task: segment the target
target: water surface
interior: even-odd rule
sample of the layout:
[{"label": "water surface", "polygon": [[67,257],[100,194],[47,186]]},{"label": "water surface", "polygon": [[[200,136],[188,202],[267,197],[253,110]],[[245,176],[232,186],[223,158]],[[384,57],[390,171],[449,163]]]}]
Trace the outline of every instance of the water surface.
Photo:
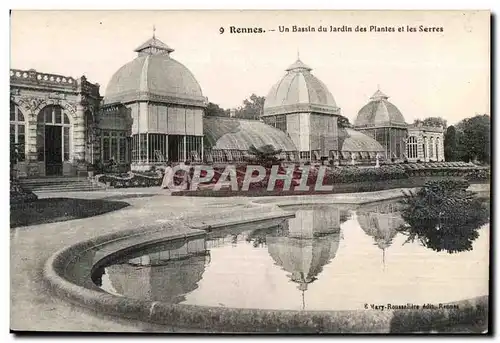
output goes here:
[{"label": "water surface", "polygon": [[125,261],[118,261],[103,270],[104,274],[95,278],[105,291],[134,298],[187,304],[244,308],[306,310],[337,310],[362,309],[367,304],[440,304],[488,294],[489,223],[478,228],[479,236],[473,243],[472,250],[450,254],[445,251],[437,252],[422,245],[420,241],[405,243],[407,236],[397,230],[406,224],[399,213],[400,207],[397,202],[382,202],[358,207],[318,205],[285,208],[296,213],[296,217],[268,227],[234,228],[209,233],[208,237],[164,244],[139,252]]}]

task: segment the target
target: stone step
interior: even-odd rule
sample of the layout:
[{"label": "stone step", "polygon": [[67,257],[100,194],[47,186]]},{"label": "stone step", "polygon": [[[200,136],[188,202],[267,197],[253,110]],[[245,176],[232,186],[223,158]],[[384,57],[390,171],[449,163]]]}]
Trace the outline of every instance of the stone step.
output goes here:
[{"label": "stone step", "polygon": [[36,192],[69,192],[88,191],[101,190],[106,189],[98,184],[92,182],[90,179],[78,177],[58,177],[54,178],[44,178],[30,179],[18,180],[23,188]]},{"label": "stone step", "polygon": [[43,193],[61,193],[80,192],[86,192],[101,191],[104,189],[100,188],[79,188],[77,189],[65,189],[45,190],[34,190],[33,192],[40,194]]},{"label": "stone step", "polygon": [[89,183],[92,181],[84,179],[80,179],[81,180],[56,181],[38,181],[34,182],[24,181],[20,181],[20,184],[25,185],[44,185],[63,184],[72,184],[85,183]]}]

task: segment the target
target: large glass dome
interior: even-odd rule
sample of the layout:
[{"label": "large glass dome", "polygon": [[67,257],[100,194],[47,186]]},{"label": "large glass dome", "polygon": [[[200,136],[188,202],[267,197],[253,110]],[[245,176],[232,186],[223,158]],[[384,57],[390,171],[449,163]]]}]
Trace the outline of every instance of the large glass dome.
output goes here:
[{"label": "large glass dome", "polygon": [[202,105],[205,100],[200,86],[192,73],[181,63],[170,57],[170,53],[174,50],[158,39],[153,37],[135,50],[139,54],[134,60],[121,67],[112,77],[106,89],[104,100],[105,104],[120,102],[123,103],[135,101],[153,101],[171,103],[177,103],[183,105]]}]

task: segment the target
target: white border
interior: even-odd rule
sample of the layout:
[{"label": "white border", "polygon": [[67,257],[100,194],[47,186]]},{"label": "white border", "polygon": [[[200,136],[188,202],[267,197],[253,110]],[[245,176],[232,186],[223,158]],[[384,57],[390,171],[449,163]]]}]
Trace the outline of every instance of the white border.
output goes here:
[{"label": "white border", "polygon": [[[422,10],[467,9],[488,9],[497,14],[500,12],[500,0],[476,0],[472,1],[456,0],[447,2],[434,0],[404,1],[376,0],[327,1],[309,0],[305,1],[281,0],[274,1],[264,0],[239,1],[173,0],[166,2],[148,0],[134,1],[121,0],[112,5],[108,2],[100,0],[74,1],[48,0],[41,2],[31,0],[7,1],[1,3],[0,37],[6,52],[2,56],[2,62],[5,79],[1,85],[3,89],[0,99],[4,114],[7,115],[9,103],[9,65],[10,31],[9,9],[151,9],[292,9],[374,9],[387,10],[418,9]],[[9,261],[10,250],[7,236],[9,212],[9,187],[8,180],[9,168],[8,149],[0,149],[0,161],[5,161],[1,169],[2,191],[2,204],[0,208],[4,210],[3,221],[4,239],[0,240],[2,246],[0,250],[4,255],[3,261]],[[9,292],[10,278],[4,275],[2,285],[1,311],[2,327],[2,342],[10,342],[14,340],[14,336],[7,333],[10,327],[9,319],[10,296]],[[79,341],[99,342],[111,339],[124,339],[120,337],[104,337],[94,337],[78,338]],[[1,122],[4,126],[5,134],[4,138],[7,143],[8,120],[4,118]],[[141,338],[135,335],[129,338],[135,341],[144,341],[153,337]],[[498,17],[497,17],[494,36],[498,39]],[[500,98],[498,87],[492,97]],[[71,341],[76,338],[67,337],[58,340]],[[178,337],[171,338],[167,336],[160,339],[178,339]],[[495,161],[499,154],[498,150],[493,157]],[[496,132],[498,133],[498,120],[496,120]],[[191,337],[187,339],[199,339],[203,337]],[[6,262],[4,268],[9,267],[10,263]],[[498,233],[495,247],[498,247]],[[419,338],[428,341],[430,337]],[[269,338],[254,337],[260,340]],[[497,71],[494,76],[499,76]],[[53,337],[47,337],[49,341]],[[31,338],[25,341],[35,340]],[[497,112],[493,110],[491,114]],[[342,337],[334,337],[338,339]]]}]

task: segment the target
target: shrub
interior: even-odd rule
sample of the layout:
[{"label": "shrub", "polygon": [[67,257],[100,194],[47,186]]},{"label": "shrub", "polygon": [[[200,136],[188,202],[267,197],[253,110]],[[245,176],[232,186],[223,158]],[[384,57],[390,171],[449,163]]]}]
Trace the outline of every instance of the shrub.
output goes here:
[{"label": "shrub", "polygon": [[469,181],[489,181],[491,176],[491,173],[489,169],[479,169],[468,172],[464,177],[464,178]]},{"label": "shrub", "polygon": [[469,183],[465,180],[442,180],[438,181],[429,181],[416,193],[408,192],[402,201],[405,206],[402,211],[402,216],[408,225],[398,230],[408,236],[407,242],[419,241],[424,246],[437,251],[444,250],[451,253],[472,249],[472,243],[479,235],[477,231],[483,225],[489,221],[488,207],[471,192],[467,190]]},{"label": "shrub", "polygon": [[17,180],[11,180],[10,185],[10,203],[12,204],[16,204],[36,201],[38,199],[37,195],[32,192],[29,190],[25,189],[21,186]]},{"label": "shrub", "polygon": [[112,188],[117,188],[145,187],[160,186],[162,182],[162,177],[154,173],[154,175],[147,175],[144,173],[133,173],[131,172],[126,174],[105,174],[97,176],[98,181],[104,183],[109,184]]}]

